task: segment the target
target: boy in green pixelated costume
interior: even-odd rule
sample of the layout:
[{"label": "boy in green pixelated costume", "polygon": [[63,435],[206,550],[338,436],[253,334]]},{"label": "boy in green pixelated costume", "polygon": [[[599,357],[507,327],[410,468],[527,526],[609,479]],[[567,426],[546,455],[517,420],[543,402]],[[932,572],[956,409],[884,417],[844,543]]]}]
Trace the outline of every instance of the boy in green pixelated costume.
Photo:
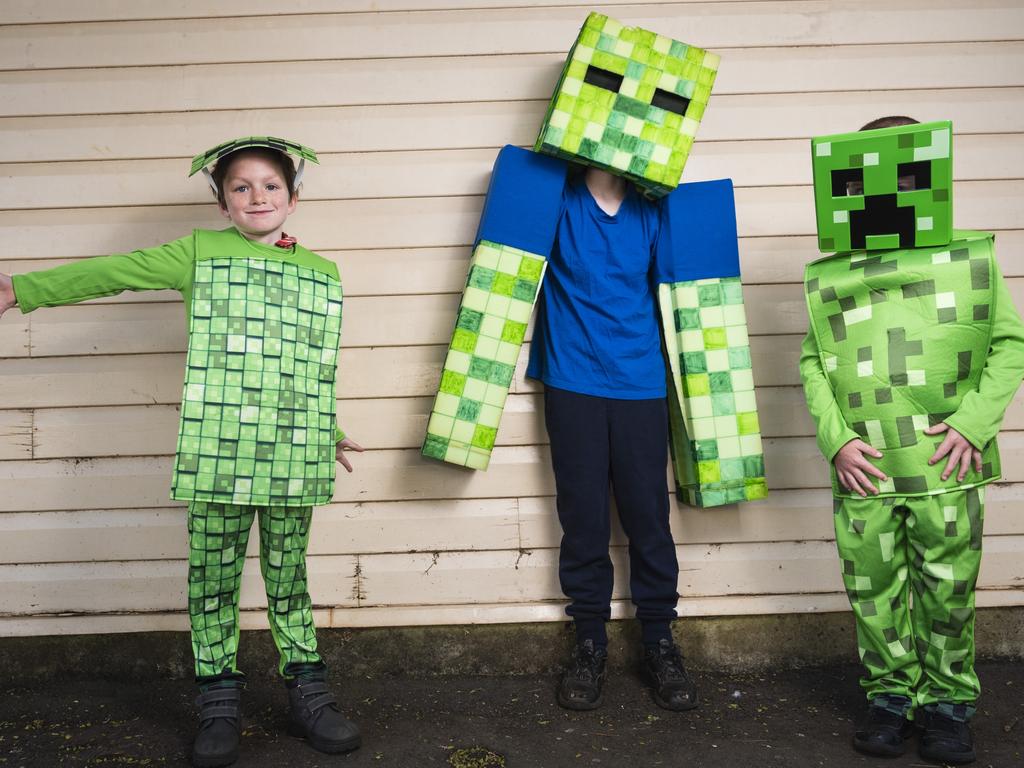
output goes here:
[{"label": "boy in green pixelated costume", "polygon": [[848,249],[808,265],[804,281],[811,329],[803,343],[800,367],[809,409],[817,424],[819,446],[831,464],[837,542],[846,587],[855,615],[869,711],[854,739],[854,747],[871,754],[900,755],[912,719],[924,727],[919,749],[923,757],[959,764],[975,759],[968,722],[980,691],[974,668],[974,595],[981,555],[985,485],[1001,476],[996,433],[1024,372],[1024,330],[994,258],[992,234],[951,230],[951,123],[918,124],[907,118],[887,118],[867,126],[859,133],[815,138],[812,143],[819,241],[822,249]]},{"label": "boy in green pixelated costume", "polygon": [[[237,758],[240,724],[238,705],[244,677],[235,666],[239,635],[239,589],[250,527],[259,517],[261,569],[267,592],[269,622],[289,691],[292,730],[323,752],[346,751],[359,746],[359,730],[342,716],[325,685],[325,667],[317,650],[305,561],[313,505],[331,501],[336,459],[352,470],[342,451],[362,449],[338,429],[335,418],[335,379],[341,327],[342,289],[336,265],[298,245],[282,228],[295,206],[305,160],[318,161],[310,149],[273,137],[248,137],[225,143],[195,158],[191,172],[203,171],[231,228],[221,231],[198,230],[172,243],[123,255],[90,259],[45,271],[0,278],[0,314],[15,303],[25,312],[133,290],[176,289],[183,295],[188,322],[189,340],[171,498],[188,502],[189,557],[188,600],[200,711],[200,728],[191,757],[195,766],[226,766]],[[298,172],[285,152],[301,157]]]}]

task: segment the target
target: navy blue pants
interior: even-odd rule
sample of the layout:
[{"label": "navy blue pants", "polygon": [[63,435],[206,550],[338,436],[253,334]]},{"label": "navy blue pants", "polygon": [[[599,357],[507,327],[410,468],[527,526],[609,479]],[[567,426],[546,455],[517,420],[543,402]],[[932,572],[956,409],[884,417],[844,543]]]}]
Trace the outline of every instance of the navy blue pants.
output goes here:
[{"label": "navy blue pants", "polygon": [[557,511],[563,531],[559,565],[560,586],[570,602],[566,612],[574,618],[578,640],[593,639],[597,645],[606,645],[605,622],[609,619],[613,582],[613,567],[609,555],[610,527],[610,487],[615,499],[621,523],[629,541],[630,587],[637,617],[642,623],[644,645],[656,645],[659,639],[671,637],[670,623],[676,617],[678,562],[669,524],[669,502],[666,478],[668,451],[666,399],[625,400],[596,397],[548,387],[545,391],[545,416],[556,483]]}]

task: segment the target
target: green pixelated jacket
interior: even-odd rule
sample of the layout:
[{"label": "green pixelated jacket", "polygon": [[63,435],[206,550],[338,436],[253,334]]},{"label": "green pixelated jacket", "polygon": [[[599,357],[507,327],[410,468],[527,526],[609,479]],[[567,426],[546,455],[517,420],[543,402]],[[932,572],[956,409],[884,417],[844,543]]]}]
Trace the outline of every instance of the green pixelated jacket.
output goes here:
[{"label": "green pixelated jacket", "polygon": [[299,246],[283,249],[249,241],[231,228],[221,231],[197,230],[191,235],[166,244],[121,255],[92,258],[52,269],[13,276],[15,295],[23,314],[44,306],[58,306],[128,291],[174,289],[183,295],[189,329],[189,345],[172,498],[237,504],[303,506],[328,502],[333,494],[335,443],[345,438],[335,419],[335,382],[342,299],[337,265]]},{"label": "green pixelated jacket", "polygon": [[[999,453],[995,438],[1006,409],[1015,394],[1024,371],[1024,329],[994,258],[992,234],[958,230],[948,245],[901,250],[841,253],[810,263],[805,272],[805,290],[811,327],[801,349],[800,370],[809,410],[816,423],[818,445],[830,463],[841,446],[858,437],[882,452],[882,459],[872,460],[888,477],[878,484],[881,496],[929,495],[988,483],[1000,477]],[[925,436],[921,430],[944,421],[983,452],[983,472],[970,469],[963,482],[957,482],[955,472],[945,481],[940,480],[947,459],[929,467],[928,460],[945,435]],[[855,496],[839,485],[832,465],[832,484],[834,496]]]}]

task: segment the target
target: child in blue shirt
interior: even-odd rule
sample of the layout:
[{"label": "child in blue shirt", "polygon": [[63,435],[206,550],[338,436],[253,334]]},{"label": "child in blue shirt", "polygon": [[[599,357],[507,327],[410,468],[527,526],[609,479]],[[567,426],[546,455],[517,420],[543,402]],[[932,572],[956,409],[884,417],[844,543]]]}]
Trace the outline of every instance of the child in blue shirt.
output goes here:
[{"label": "child in blue shirt", "polygon": [[613,574],[610,552],[609,485],[613,491],[622,525],[629,539],[631,595],[642,627],[644,666],[659,705],[676,711],[697,706],[697,692],[687,675],[671,633],[677,599],[678,562],[670,527],[666,471],[668,447],[665,362],[661,347],[652,254],[658,235],[658,207],[642,198],[625,179],[596,168],[588,168],[567,184],[556,246],[548,263],[527,374],[545,383],[545,415],[556,483],[557,509],[563,532],[559,565],[560,586],[571,602],[566,611],[574,620],[577,643],[573,660],[559,684],[558,703],[570,709],[594,709],[602,703]]}]

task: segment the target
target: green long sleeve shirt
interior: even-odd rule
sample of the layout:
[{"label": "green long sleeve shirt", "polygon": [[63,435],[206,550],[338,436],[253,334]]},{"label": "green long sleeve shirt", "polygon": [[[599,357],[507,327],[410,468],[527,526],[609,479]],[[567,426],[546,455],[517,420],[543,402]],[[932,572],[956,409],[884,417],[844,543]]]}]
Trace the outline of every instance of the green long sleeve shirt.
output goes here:
[{"label": "green long sleeve shirt", "polygon": [[[124,291],[175,290],[183,296],[187,320],[191,320],[193,279],[195,272],[195,252],[194,237],[190,235],[155,247],[136,250],[130,253],[91,258],[49,269],[12,276],[17,306],[26,314],[38,308],[60,306],[118,294]],[[251,241],[239,235],[240,244],[266,256],[304,266],[315,267],[303,253],[293,248],[288,250]],[[345,432],[336,427],[335,442],[345,439]]]},{"label": "green long sleeve shirt", "polygon": [[[993,271],[993,309],[990,345],[977,389],[967,392],[954,413],[945,419],[946,423],[961,434],[977,448],[981,449],[997,436],[1006,410],[1020,385],[1024,368],[1024,328],[1005,281],[995,265]],[[824,456],[831,462],[841,446],[861,436],[846,423],[824,370],[813,332],[809,331],[802,343],[799,367],[808,408],[817,427],[817,443]]]}]

